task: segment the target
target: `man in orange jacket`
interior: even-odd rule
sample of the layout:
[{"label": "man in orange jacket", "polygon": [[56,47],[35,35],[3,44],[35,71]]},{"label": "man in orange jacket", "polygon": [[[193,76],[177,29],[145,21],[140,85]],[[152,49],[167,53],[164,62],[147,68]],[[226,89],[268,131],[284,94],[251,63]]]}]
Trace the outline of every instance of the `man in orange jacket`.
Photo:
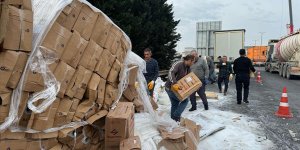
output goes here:
[{"label": "man in orange jacket", "polygon": [[169,71],[168,79],[166,83],[166,91],[170,99],[171,103],[171,118],[174,120],[179,122],[181,117],[182,112],[183,112],[186,107],[188,103],[188,98],[182,101],[179,100],[176,96],[174,92],[179,90],[183,87],[180,87],[177,83],[178,79],[179,80],[191,72],[191,71],[190,67],[193,65],[194,61],[194,56],[192,55],[187,55],[187,56],[183,58],[183,61],[179,61],[174,63]]}]

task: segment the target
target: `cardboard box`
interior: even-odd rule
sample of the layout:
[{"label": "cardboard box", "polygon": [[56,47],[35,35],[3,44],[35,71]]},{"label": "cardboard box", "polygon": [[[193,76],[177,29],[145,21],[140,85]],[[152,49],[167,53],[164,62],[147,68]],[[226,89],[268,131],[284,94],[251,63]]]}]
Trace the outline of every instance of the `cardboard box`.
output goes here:
[{"label": "cardboard box", "polygon": [[56,115],[55,118],[54,122],[54,126],[58,127],[64,125],[65,125],[71,122],[72,121],[74,116],[80,100],[79,100],[75,98],[71,100],[70,98],[64,98],[64,102],[61,102],[61,103],[58,110]]},{"label": "cardboard box", "polygon": [[181,118],[181,125],[185,127],[193,133],[193,135],[198,142],[200,141],[200,131],[202,127],[200,127],[202,126],[193,121],[189,119],[185,118]]},{"label": "cardboard box", "polygon": [[11,100],[12,92],[7,92],[9,93],[0,93],[0,105],[5,106],[5,105],[9,105]]},{"label": "cardboard box", "polygon": [[58,97],[47,110],[39,114],[35,114],[33,123],[32,128],[32,129],[40,131],[42,131],[53,127],[55,117],[60,101],[60,100]]},{"label": "cardboard box", "polygon": [[94,101],[90,100],[86,100],[79,104],[79,105],[76,111],[75,115],[76,121],[81,121],[82,119],[86,120],[87,119],[91,116],[97,113],[98,109],[99,109],[97,105],[95,105]]},{"label": "cardboard box", "polygon": [[[81,11],[81,9],[83,5],[82,3],[76,0],[74,0],[72,3],[65,7],[63,11],[60,15],[66,15],[65,19],[63,20],[56,20],[60,22],[57,23],[59,23],[70,31],[73,27]],[[59,18],[61,18],[60,16]]]},{"label": "cardboard box", "polygon": [[138,66],[133,65],[129,65],[128,68],[130,70],[129,73],[128,77],[129,75],[128,79],[129,77],[128,81],[128,85],[135,85],[137,77],[139,67],[138,69]]},{"label": "cardboard box", "polygon": [[54,131],[56,132],[44,133],[45,132],[34,133],[26,133],[26,138],[34,139],[38,140],[41,139],[45,139],[56,138],[58,135],[58,131]]},{"label": "cardboard box", "polygon": [[112,105],[114,101],[116,101],[118,94],[119,90],[118,92],[118,88],[116,88],[109,84],[106,84],[105,95],[103,107],[103,109],[108,110],[109,110],[110,106]]},{"label": "cardboard box", "polygon": [[96,66],[99,62],[101,58],[101,55],[103,51],[103,48],[97,44],[97,43],[92,40],[90,40],[83,54],[79,63],[79,65],[80,65],[92,71],[94,71]]},{"label": "cardboard box", "polygon": [[139,112],[143,112],[144,110],[144,106],[142,100],[138,97],[139,98],[135,98],[133,101],[135,108],[136,111]]},{"label": "cardboard box", "polygon": [[8,130],[4,131],[4,132],[0,134],[0,140],[9,139],[11,140],[16,139],[24,139],[25,137],[25,132],[12,132],[9,130]]},{"label": "cardboard box", "polygon": [[116,59],[116,57],[110,53],[107,49],[104,49],[104,50],[101,56],[100,60],[96,66],[95,71],[97,73],[103,78],[106,80],[111,69]]},{"label": "cardboard box", "polygon": [[94,12],[89,6],[85,5],[82,8],[78,18],[74,25],[73,30],[75,30],[79,32],[82,37],[86,40],[89,40],[93,31],[93,29],[98,17],[98,13]]},{"label": "cardboard box", "polygon": [[72,98],[74,97],[80,99],[82,99],[87,87],[88,83],[90,80],[92,76],[92,71],[88,70],[81,66],[79,66],[76,71],[68,86],[65,94],[70,97]]},{"label": "cardboard box", "polygon": [[116,26],[112,26],[110,29],[108,34],[109,34],[106,41],[104,46],[103,47],[110,50],[110,52],[114,55],[116,54],[118,49],[121,45],[121,38],[123,34],[123,32]]},{"label": "cardboard box", "polygon": [[55,52],[57,58],[61,58],[62,55],[66,47],[68,42],[70,39],[72,35],[72,33],[68,30],[59,24],[60,23],[55,22],[54,23],[43,41],[42,46],[43,46]]},{"label": "cardboard box", "polygon": [[32,5],[31,0],[2,0],[1,3],[3,4],[12,5],[20,9],[32,10]]},{"label": "cardboard box", "polygon": [[6,86],[13,89],[16,89],[17,86],[21,77],[24,72],[24,68],[25,68],[27,62],[28,56],[27,54],[22,52],[18,52],[19,56],[17,60],[17,62],[8,81]]},{"label": "cardboard box", "polygon": [[113,26],[111,21],[105,16],[103,14],[99,14],[99,16],[94,27],[93,32],[91,38],[93,40],[102,47],[104,47],[106,41],[109,34],[110,28]]},{"label": "cardboard box", "polygon": [[10,78],[17,63],[19,55],[18,55],[19,53],[18,52],[10,51],[0,51],[0,82],[0,86],[5,87],[6,87],[7,83]]},{"label": "cardboard box", "polygon": [[[40,91],[44,89],[44,81],[42,75],[40,73],[33,71],[31,71],[30,68],[28,72],[25,73],[27,73],[27,77],[24,82],[24,91],[32,92],[36,92]],[[49,65],[48,64],[49,69],[53,74],[59,62],[59,60],[58,60],[53,63]]]},{"label": "cardboard box", "polygon": [[26,107],[25,111],[23,113],[20,118],[19,122],[19,126],[23,128],[30,129],[32,126],[34,117],[34,113],[32,113],[31,109],[30,111],[28,107]]},{"label": "cardboard box", "polygon": [[72,99],[68,97],[63,97],[65,98],[62,98],[59,104],[56,115],[55,116],[54,123],[54,127],[61,126],[61,125],[65,125],[67,121],[66,120],[68,114],[71,108],[73,103]]},{"label": "cardboard box", "polygon": [[8,16],[1,16],[1,27],[0,34],[3,35],[4,33],[3,49],[12,50],[19,50],[27,52],[31,52],[32,48],[32,41],[33,21],[33,15],[32,11],[28,10],[22,10],[17,8],[13,6],[9,6],[7,7],[3,7],[2,9],[2,13],[3,15],[8,14]]},{"label": "cardboard box", "polygon": [[99,84],[97,88],[97,101],[96,101],[100,108],[102,108],[104,104],[105,95],[106,91],[106,80],[102,78],[100,78],[100,80]]},{"label": "cardboard box", "polygon": [[3,123],[5,120],[7,116],[8,118],[10,107],[9,105],[3,105],[5,106],[0,105],[0,123]]},{"label": "cardboard box", "polygon": [[96,100],[98,96],[98,91],[97,91],[99,83],[100,83],[101,77],[95,73],[93,73],[91,78],[87,86],[87,89],[85,94],[85,98],[90,99],[88,100],[96,101]]},{"label": "cardboard box", "polygon": [[20,140],[4,140],[0,141],[0,145],[1,149],[6,150],[25,150],[23,149],[27,147],[27,141],[24,139]]},{"label": "cardboard box", "polygon": [[138,96],[139,96],[137,91],[134,85],[128,85],[128,86],[123,93],[123,94],[128,100],[132,102],[134,99],[138,98]]},{"label": "cardboard box", "polygon": [[124,52],[126,52],[132,49],[132,45],[131,45],[129,37],[125,36],[127,35],[122,35],[121,40],[121,48],[122,48]]},{"label": "cardboard box", "polygon": [[123,66],[118,60],[116,60],[113,65],[110,71],[108,76],[107,81],[111,83],[114,83],[119,81],[119,77],[118,79],[121,69]]},{"label": "cardboard box", "polygon": [[104,110],[100,110],[99,112],[90,117],[89,118],[87,121],[89,124],[92,124],[96,121],[104,117],[108,114],[108,111]]},{"label": "cardboard box", "polygon": [[52,138],[50,139],[38,140],[34,140],[28,141],[28,143],[26,149],[27,150],[41,150],[39,149],[47,150],[57,145],[58,143],[57,139],[56,138]]},{"label": "cardboard box", "polygon": [[120,146],[120,150],[141,150],[141,142],[139,137],[137,136],[133,137],[132,137],[121,141]]},{"label": "cardboard box", "polygon": [[84,40],[80,35],[78,32],[74,31],[65,49],[61,58],[61,60],[65,61],[68,64],[74,68],[76,68],[79,62],[86,47],[88,43],[88,41]]},{"label": "cardboard box", "polygon": [[126,56],[127,55],[127,51],[124,51],[121,46],[120,46],[118,50],[117,49],[117,53],[116,56],[119,61],[123,64]]},{"label": "cardboard box", "polygon": [[[60,100],[60,98],[56,98],[56,99],[44,112],[37,114],[35,114],[35,118],[38,119],[38,118],[41,119],[49,119],[54,118],[54,117],[59,106]],[[42,103],[41,101],[40,104]]]},{"label": "cardboard box", "polygon": [[197,150],[198,148],[198,141],[195,141],[195,138],[192,136],[194,136],[192,132],[188,131],[184,133],[185,137],[185,138],[184,140],[187,146],[187,149],[190,150]]},{"label": "cardboard box", "polygon": [[67,87],[71,80],[75,72],[75,69],[70,66],[64,62],[62,61],[60,61],[54,72],[54,74],[56,78],[56,80],[60,82],[61,83],[60,90],[57,95],[57,97],[62,98],[63,98],[65,93],[67,89]]},{"label": "cardboard box", "polygon": [[105,148],[113,150],[114,149],[119,149],[120,147],[120,141],[133,136],[134,132],[134,108],[133,103],[127,102],[119,102],[114,110],[111,110],[108,114],[106,118],[105,127]]},{"label": "cardboard box", "polygon": [[161,126],[160,128],[159,126],[159,131],[161,135],[164,140],[170,140],[175,142],[182,141],[183,141],[185,130],[185,129],[178,127],[172,129],[174,130],[170,131],[167,129],[166,128],[166,127]]},{"label": "cardboard box", "polygon": [[177,91],[179,92],[173,91],[179,100],[183,101],[184,100],[188,97],[193,93],[199,89],[202,85],[202,83],[196,75],[192,72],[190,73],[178,81],[177,84],[182,87],[182,90]]}]

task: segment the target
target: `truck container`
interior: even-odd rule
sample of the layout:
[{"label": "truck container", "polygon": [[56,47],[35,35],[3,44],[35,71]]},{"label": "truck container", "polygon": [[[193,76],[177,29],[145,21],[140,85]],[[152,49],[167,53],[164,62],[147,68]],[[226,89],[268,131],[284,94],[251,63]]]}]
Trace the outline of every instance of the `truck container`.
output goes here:
[{"label": "truck container", "polygon": [[252,60],[253,64],[256,65],[261,65],[265,63],[266,61],[266,56],[267,46],[252,46],[254,47],[249,47],[247,50],[247,57]]},{"label": "truck container", "polygon": [[215,31],[215,51],[214,60],[217,61],[217,57],[220,56],[227,56],[227,57],[229,61],[233,61],[237,58],[239,57],[239,50],[244,48],[245,36],[245,29],[239,29],[235,30],[229,30]]}]

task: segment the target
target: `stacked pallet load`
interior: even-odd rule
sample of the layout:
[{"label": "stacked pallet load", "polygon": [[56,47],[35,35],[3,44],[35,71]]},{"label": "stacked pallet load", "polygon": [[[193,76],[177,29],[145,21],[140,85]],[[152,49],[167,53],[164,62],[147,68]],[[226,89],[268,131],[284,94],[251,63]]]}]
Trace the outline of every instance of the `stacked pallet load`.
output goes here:
[{"label": "stacked pallet load", "polygon": [[[4,149],[26,149],[30,150],[41,149],[103,149],[119,149],[121,141],[134,137],[134,124],[133,117],[135,110],[143,112],[143,104],[137,92],[135,85],[138,70],[138,66],[126,63],[127,55],[131,49],[131,43],[126,34],[119,28],[103,13],[84,0],[70,0],[66,1],[60,0],[47,1],[29,0],[1,0],[1,22],[0,38],[1,42],[0,59],[0,133],[0,147]],[[117,102],[121,98],[126,98],[126,102]],[[52,10],[48,13],[45,6]],[[127,84],[127,76],[131,76]]]}]

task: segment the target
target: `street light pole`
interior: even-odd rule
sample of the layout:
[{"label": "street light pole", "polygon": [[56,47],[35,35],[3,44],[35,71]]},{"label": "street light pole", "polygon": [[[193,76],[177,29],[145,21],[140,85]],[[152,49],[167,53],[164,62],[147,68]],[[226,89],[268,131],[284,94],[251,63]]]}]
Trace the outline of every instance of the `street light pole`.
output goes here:
[{"label": "street light pole", "polygon": [[261,42],[260,46],[259,51],[260,54],[259,55],[259,59],[260,61],[260,56],[262,54],[261,47],[262,49],[262,44],[263,34],[266,32],[260,32],[261,36]]}]

